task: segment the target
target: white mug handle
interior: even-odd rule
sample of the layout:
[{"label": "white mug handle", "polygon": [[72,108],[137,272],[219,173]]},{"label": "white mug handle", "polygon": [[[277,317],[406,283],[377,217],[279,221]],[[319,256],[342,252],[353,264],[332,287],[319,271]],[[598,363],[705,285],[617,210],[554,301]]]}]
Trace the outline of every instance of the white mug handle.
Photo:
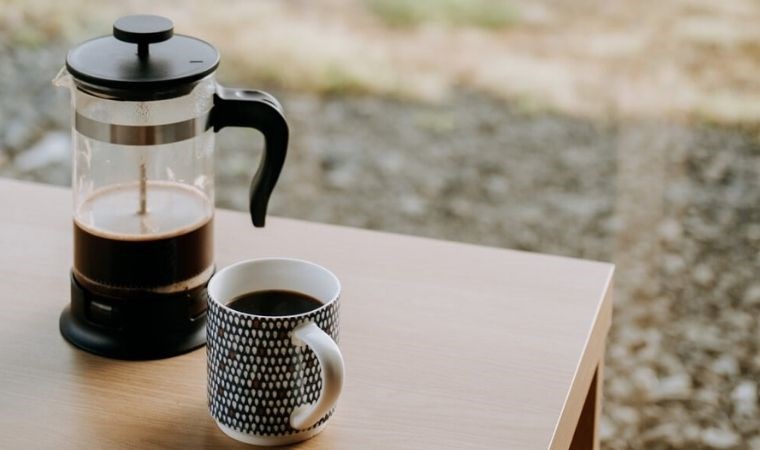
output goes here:
[{"label": "white mug handle", "polygon": [[304,430],[311,427],[333,408],[340,394],[343,385],[344,365],[341,353],[337,345],[333,339],[313,322],[306,322],[293,330],[292,339],[293,343],[298,346],[306,345],[314,352],[321,368],[322,389],[316,402],[299,406],[294,409],[290,416],[290,424],[293,429]]}]

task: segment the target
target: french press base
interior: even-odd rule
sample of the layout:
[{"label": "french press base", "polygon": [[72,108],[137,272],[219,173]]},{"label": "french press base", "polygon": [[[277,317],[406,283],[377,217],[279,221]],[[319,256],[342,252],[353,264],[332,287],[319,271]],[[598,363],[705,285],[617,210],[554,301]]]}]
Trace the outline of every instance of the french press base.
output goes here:
[{"label": "french press base", "polygon": [[135,298],[110,297],[94,293],[83,288],[71,273],[71,300],[60,316],[60,332],[70,343],[91,353],[114,358],[136,360],[157,359],[182,354],[204,345],[206,341],[206,319],[207,297],[205,285],[184,292],[171,294],[136,293]]}]

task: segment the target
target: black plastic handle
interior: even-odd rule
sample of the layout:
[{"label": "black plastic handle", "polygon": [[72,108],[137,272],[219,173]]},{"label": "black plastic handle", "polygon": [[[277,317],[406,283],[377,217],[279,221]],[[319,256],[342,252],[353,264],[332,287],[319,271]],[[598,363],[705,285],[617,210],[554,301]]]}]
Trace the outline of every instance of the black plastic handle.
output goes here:
[{"label": "black plastic handle", "polygon": [[256,227],[264,227],[269,198],[278,179],[286,157],[289,135],[289,129],[280,104],[274,97],[264,92],[250,90],[227,88],[219,86],[214,97],[214,106],[211,111],[210,120],[215,132],[227,126],[255,128],[263,134],[265,139],[265,146],[259,167],[251,182],[249,198],[252,223]]}]

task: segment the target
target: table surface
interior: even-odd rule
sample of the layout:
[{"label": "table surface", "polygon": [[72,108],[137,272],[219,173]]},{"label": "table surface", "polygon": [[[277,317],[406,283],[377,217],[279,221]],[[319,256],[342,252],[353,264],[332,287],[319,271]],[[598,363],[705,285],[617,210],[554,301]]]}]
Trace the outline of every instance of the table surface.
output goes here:
[{"label": "table surface", "polygon": [[[521,449],[568,448],[603,350],[603,342],[610,324],[612,264],[439,241],[270,217],[266,229],[253,229],[246,214],[220,210],[216,214],[216,256],[218,268],[243,259],[266,256],[288,256],[313,260],[333,270],[343,282],[341,347],[346,362],[346,382],[335,413],[323,433],[298,448],[498,448]],[[210,448],[241,445],[222,434],[207,413],[205,348],[171,359],[143,362],[110,360],[85,353],[66,343],[58,332],[59,313],[68,302],[71,255],[71,193],[66,189],[0,179],[0,285],[3,291],[0,334],[0,448]]]}]

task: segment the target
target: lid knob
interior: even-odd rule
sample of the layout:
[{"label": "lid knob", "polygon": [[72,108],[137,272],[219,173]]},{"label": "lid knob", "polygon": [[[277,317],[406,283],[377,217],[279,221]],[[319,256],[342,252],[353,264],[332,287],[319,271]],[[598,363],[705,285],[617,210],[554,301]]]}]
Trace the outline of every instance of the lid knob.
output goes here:
[{"label": "lid knob", "polygon": [[148,48],[149,44],[161,42],[170,39],[173,35],[173,22],[169,19],[164,17],[153,15],[131,15],[118,18],[113,25],[113,36],[120,41],[138,44],[138,58],[143,59],[148,57],[149,52]]}]

